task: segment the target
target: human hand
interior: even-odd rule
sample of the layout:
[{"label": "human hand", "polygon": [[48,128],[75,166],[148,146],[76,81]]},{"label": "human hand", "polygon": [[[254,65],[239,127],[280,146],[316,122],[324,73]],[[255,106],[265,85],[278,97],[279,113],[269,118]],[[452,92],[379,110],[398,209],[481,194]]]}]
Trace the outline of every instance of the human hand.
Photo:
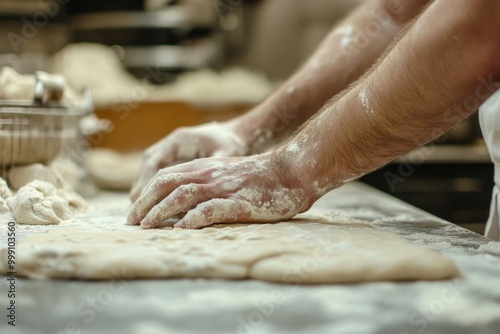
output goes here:
[{"label": "human hand", "polygon": [[154,175],[161,169],[167,166],[189,161],[197,158],[208,157],[218,157],[241,156],[248,154],[248,146],[239,135],[230,127],[224,124],[214,122],[193,127],[178,128],[169,135],[156,143],[146,150],[139,173],[132,187],[130,194],[132,201],[136,200],[145,186]]},{"label": "human hand", "polygon": [[186,213],[173,227],[179,228],[199,228],[216,223],[246,222],[274,222],[290,218],[299,213],[307,210],[318,197],[315,192],[305,188],[302,183],[292,176],[280,160],[276,158],[275,151],[265,154],[247,157],[217,158],[200,159],[160,170],[150,181],[134,204],[128,217],[128,224],[139,225],[143,228],[153,228],[172,217]]}]

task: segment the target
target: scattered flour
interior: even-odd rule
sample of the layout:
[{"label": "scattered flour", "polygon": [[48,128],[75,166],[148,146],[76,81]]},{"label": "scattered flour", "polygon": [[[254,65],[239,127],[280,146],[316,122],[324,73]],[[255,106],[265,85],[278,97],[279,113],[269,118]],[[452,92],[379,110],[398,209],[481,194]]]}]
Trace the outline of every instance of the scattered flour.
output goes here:
[{"label": "scattered flour", "polygon": [[252,150],[255,154],[260,152],[265,148],[269,146],[269,143],[274,134],[272,130],[267,128],[258,128],[254,131],[253,135],[252,146]]},{"label": "scattered flour", "polygon": [[214,171],[211,175],[211,177],[215,179],[216,178],[220,177],[222,174],[220,171]]},{"label": "scattered flour", "polygon": [[491,253],[495,254],[500,255],[500,242],[496,241],[490,241],[490,242],[484,245],[482,245],[476,250],[479,252],[484,252]]},{"label": "scattered flour", "polygon": [[358,96],[359,99],[364,109],[368,114],[368,115],[372,116],[374,115],[374,111],[371,106],[369,100],[368,93],[366,88],[362,88],[359,93]]},{"label": "scattered flour", "polygon": [[341,35],[340,44],[344,49],[347,49],[353,42],[354,44],[354,38],[355,30],[353,26],[349,25],[350,26],[341,27],[336,30],[337,34]]},{"label": "scattered flour", "polygon": [[291,143],[287,146],[286,151],[288,152],[295,153],[299,151],[300,149],[297,143],[295,141]]},{"label": "scattered flour", "polygon": [[[123,215],[104,214],[96,209],[91,212],[96,218],[82,220],[78,226],[74,222],[65,227],[51,227],[48,233],[40,233],[19,242],[16,266],[19,276],[34,278],[114,279],[119,276],[132,279],[147,278],[198,277],[231,279],[249,278],[290,284],[311,283],[341,283],[389,280],[441,279],[455,276],[459,273],[452,261],[437,253],[412,244],[395,234],[384,232],[351,219],[343,220],[339,216],[331,215],[317,220],[313,213],[288,222],[273,224],[236,224],[212,227],[199,230],[172,229],[140,230],[122,223]],[[6,248],[0,250],[0,273],[5,271]]]}]

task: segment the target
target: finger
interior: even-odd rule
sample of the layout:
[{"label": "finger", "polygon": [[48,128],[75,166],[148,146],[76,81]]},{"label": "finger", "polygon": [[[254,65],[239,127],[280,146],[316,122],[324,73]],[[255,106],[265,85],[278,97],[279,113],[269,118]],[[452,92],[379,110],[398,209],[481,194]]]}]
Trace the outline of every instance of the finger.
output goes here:
[{"label": "finger", "polygon": [[181,185],[187,183],[194,183],[188,179],[188,174],[175,174],[177,173],[170,174],[161,173],[161,174],[152,179],[144,189],[139,197],[133,204],[129,215],[126,222],[131,225],[137,225],[155,205],[159,203],[164,198]]},{"label": "finger", "polygon": [[[130,194],[131,202],[135,202],[140,195],[142,191],[150,180],[160,169],[173,164],[178,160],[179,142],[182,141],[178,138],[174,138],[168,136],[155,144],[144,153],[141,168],[133,184]],[[188,161],[185,159],[177,163]]]},{"label": "finger", "polygon": [[[192,177],[189,183],[193,183],[202,182],[211,175],[215,168],[222,166],[224,164],[216,161],[210,161],[209,163],[207,159],[199,159],[194,161],[179,163],[179,164],[162,169],[159,173],[166,175],[175,174],[188,174]],[[133,194],[137,197],[131,201],[134,202],[141,196],[141,192],[144,191],[143,189],[149,189],[151,185],[156,180],[152,177],[143,188],[139,190],[137,195]]]},{"label": "finger", "polygon": [[190,210],[200,203],[206,201],[209,197],[206,185],[187,184],[189,185],[182,185],[171,193],[171,194],[151,209],[151,210],[141,222],[140,224],[142,228],[153,228],[159,225],[164,221],[176,215]]},{"label": "finger", "polygon": [[229,223],[244,219],[246,215],[241,209],[241,205],[234,200],[230,199],[226,199],[216,198],[200,204],[190,211],[178,222],[174,226],[174,228],[196,229],[199,228],[217,223]]},{"label": "finger", "polygon": [[[137,176],[130,193],[130,197],[133,203],[140,197],[141,193],[148,185],[153,178],[161,169],[167,165],[169,160],[165,160],[165,162],[158,162],[156,158],[151,158],[151,160],[144,162],[140,170],[140,172]],[[166,172],[170,173],[175,173],[179,171],[173,169]]]},{"label": "finger", "polygon": [[[139,197],[145,186],[149,181],[155,174],[150,170],[146,171],[141,171],[141,174],[138,175],[132,186],[130,193],[130,198],[133,204]],[[141,169],[143,168],[142,166]]]},{"label": "finger", "polygon": [[141,193],[148,183],[157,173],[162,167],[162,165],[159,160],[159,159],[153,156],[147,158],[146,153],[141,166],[140,170],[134,182],[130,193],[130,197],[133,203],[137,200]]}]

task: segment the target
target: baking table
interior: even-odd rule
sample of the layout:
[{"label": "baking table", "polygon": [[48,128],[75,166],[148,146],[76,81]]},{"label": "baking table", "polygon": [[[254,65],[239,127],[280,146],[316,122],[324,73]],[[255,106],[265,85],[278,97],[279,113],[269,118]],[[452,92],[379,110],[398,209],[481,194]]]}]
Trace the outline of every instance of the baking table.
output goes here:
[{"label": "baking table", "polygon": [[[463,276],[449,281],[389,282],[377,282],[366,284],[326,285],[285,285],[252,280],[232,281],[200,279],[191,279],[92,281],[37,281],[17,278],[17,327],[6,326],[7,284],[5,277],[0,280],[1,334],[60,333],[125,334],[182,333],[355,333],[406,334],[411,333],[500,334],[500,244],[431,215],[360,183],[351,183],[333,191],[319,200],[314,207],[341,211],[343,214],[375,224],[379,228],[399,234],[413,242],[438,251],[453,259]],[[129,205],[126,193],[102,193],[90,200],[93,211],[124,221]],[[5,243],[5,228],[3,227],[0,242]],[[26,236],[18,235],[19,240]]]}]

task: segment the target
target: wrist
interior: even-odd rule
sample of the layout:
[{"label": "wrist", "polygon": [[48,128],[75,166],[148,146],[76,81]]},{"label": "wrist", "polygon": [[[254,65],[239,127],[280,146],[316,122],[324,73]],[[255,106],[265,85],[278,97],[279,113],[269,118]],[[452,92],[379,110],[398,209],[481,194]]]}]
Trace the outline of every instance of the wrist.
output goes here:
[{"label": "wrist", "polygon": [[270,128],[267,123],[269,123],[267,120],[268,115],[265,111],[262,106],[257,106],[256,108],[249,111],[245,114],[239,117],[230,120],[225,123],[225,126],[241,138],[248,148],[247,154],[259,154],[265,152],[274,142],[275,133]]},{"label": "wrist", "polygon": [[301,212],[308,210],[316,200],[320,198],[322,194],[315,190],[314,184],[315,180],[312,179],[309,174],[301,172],[300,167],[294,164],[294,160],[286,150],[285,151],[283,146],[273,151],[269,152],[272,166],[275,166],[277,177],[283,186],[291,190],[299,190],[303,195],[303,209]]},{"label": "wrist", "polygon": [[280,168],[289,187],[302,189],[315,201],[325,194],[329,191],[343,184],[340,178],[336,178],[335,166],[331,166],[327,167],[328,162],[320,160],[320,155],[319,150],[299,141],[296,136],[293,140],[273,151],[276,163]]}]

